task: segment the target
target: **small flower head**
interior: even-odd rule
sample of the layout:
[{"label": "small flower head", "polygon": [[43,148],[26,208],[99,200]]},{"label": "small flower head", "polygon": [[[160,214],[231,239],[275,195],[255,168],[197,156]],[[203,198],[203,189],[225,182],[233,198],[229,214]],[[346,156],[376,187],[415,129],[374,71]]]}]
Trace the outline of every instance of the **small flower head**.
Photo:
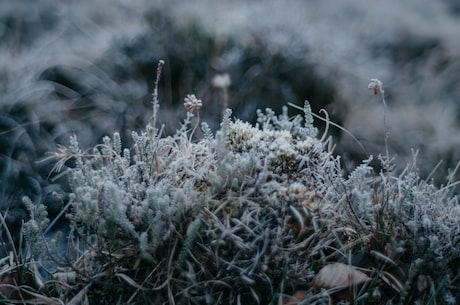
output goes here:
[{"label": "small flower head", "polygon": [[382,93],[384,92],[383,88],[383,84],[379,79],[373,78],[374,79],[370,79],[370,81],[368,85],[368,89],[374,90],[373,91],[376,96],[378,93]]},{"label": "small flower head", "polygon": [[195,95],[191,94],[188,94],[184,99],[184,107],[191,111],[196,110],[198,111],[202,106],[202,102],[199,98],[198,100]]},{"label": "small flower head", "polygon": [[231,79],[229,74],[219,74],[213,77],[211,84],[213,88],[226,88],[230,86],[231,84]]}]

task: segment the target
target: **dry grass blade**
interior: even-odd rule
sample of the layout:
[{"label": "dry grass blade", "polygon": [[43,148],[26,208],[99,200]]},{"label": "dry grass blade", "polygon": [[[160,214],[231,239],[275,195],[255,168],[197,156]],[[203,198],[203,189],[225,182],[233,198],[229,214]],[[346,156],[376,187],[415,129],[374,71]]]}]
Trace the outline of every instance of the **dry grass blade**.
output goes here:
[{"label": "dry grass blade", "polygon": [[67,304],[68,305],[75,305],[88,304],[84,301],[87,297],[87,293],[90,287],[91,287],[91,283],[89,283],[76,294]]},{"label": "dry grass blade", "polygon": [[387,256],[383,254],[380,252],[374,251],[376,250],[371,250],[370,253],[372,255],[378,259],[382,261],[390,264],[394,266],[397,266],[397,263],[393,260]]},{"label": "dry grass blade", "polygon": [[304,218],[300,213],[294,206],[290,205],[289,208],[292,213],[294,217],[297,221],[299,226],[300,226],[299,232],[303,232],[305,228]]},{"label": "dry grass blade", "polygon": [[130,277],[127,275],[123,273],[116,273],[115,275],[120,278],[127,283],[132,286],[136,288],[136,289],[143,290],[148,290],[148,289],[140,285]]},{"label": "dry grass blade", "polygon": [[66,304],[60,300],[56,298],[51,298],[41,294],[34,292],[31,291],[25,287],[21,287],[22,291],[24,291],[26,294],[31,296],[35,298],[27,301],[26,304],[38,304],[57,305],[61,305]]},{"label": "dry grass blade", "polygon": [[[35,292],[33,288],[29,286],[25,285],[20,285],[20,286],[15,283],[8,284],[3,282],[0,286],[0,295],[2,296],[1,300],[4,302],[8,301],[15,304],[19,302],[26,304],[39,304],[60,305],[64,303],[59,300],[55,298],[51,298],[41,294]],[[5,302],[0,304],[6,304]]]},{"label": "dry grass blade", "polygon": [[404,289],[404,285],[396,278],[391,274],[388,272],[384,271],[381,273],[379,273],[379,277],[387,284],[394,289],[397,293],[401,293]]}]

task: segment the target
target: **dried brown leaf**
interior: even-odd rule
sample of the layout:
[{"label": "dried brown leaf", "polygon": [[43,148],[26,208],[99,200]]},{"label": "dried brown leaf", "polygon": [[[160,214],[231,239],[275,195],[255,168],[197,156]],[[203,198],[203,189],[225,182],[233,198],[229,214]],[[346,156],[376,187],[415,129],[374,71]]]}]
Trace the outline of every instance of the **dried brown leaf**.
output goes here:
[{"label": "dried brown leaf", "polygon": [[323,267],[314,278],[312,283],[315,287],[319,288],[332,289],[337,289],[346,288],[362,284],[370,280],[370,279],[367,275],[360,271],[355,269],[351,266],[341,263],[333,263]]},{"label": "dried brown leaf", "polygon": [[296,305],[300,303],[305,297],[307,293],[307,291],[299,290],[300,291],[296,291],[289,299],[283,301],[282,305]]}]

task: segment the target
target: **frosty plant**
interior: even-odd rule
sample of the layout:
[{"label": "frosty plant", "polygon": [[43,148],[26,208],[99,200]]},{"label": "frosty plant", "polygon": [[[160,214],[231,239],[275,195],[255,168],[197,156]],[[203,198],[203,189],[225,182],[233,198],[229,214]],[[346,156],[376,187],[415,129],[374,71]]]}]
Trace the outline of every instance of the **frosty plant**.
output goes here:
[{"label": "frosty plant", "polygon": [[[152,101],[153,113],[151,121],[143,130],[132,133],[134,144],[132,148],[123,148],[119,132],[105,139],[90,151],[79,148],[77,137],[72,135],[69,148],[60,146],[57,153],[62,159],[57,168],[63,168],[66,161],[74,159],[75,167],[67,169],[72,194],[67,212],[71,228],[65,253],[54,253],[50,244],[39,248],[43,255],[50,253],[59,268],[54,269],[47,294],[65,303],[78,304],[86,300],[91,304],[142,304],[154,302],[160,304],[318,304],[351,302],[357,304],[428,304],[458,298],[459,273],[456,266],[460,251],[459,215],[448,212],[458,208],[458,203],[449,186],[439,189],[419,178],[414,164],[409,164],[404,172],[394,175],[390,158],[380,158],[384,170],[378,175],[370,165],[371,155],[347,177],[343,177],[339,156],[333,156],[331,141],[325,133],[319,137],[312,119],[318,118],[326,121],[326,131],[329,125],[346,130],[329,120],[324,110],[323,117],[313,113],[307,101],[302,107],[291,105],[304,113],[290,118],[286,106],[278,116],[272,109],[258,110],[255,125],[231,117],[231,110],[226,110],[219,129],[214,135],[205,122],[201,123],[202,137],[196,136],[202,102],[193,95],[187,95],[183,101],[188,115],[175,135],[165,136],[156,121],[159,110],[158,87],[163,62],[159,62]],[[48,222],[35,220],[46,215],[35,212],[25,231],[29,244],[36,241],[38,224],[46,226]],[[375,80],[368,86],[377,93],[384,93],[381,83]],[[192,125],[194,111],[198,118]]]},{"label": "frosty plant", "polygon": [[[307,102],[302,109],[305,115],[290,119],[285,106],[278,117],[272,110],[258,111],[257,126],[231,118],[231,111],[227,110],[221,124],[221,129],[213,136],[206,124],[202,124],[203,138],[192,142],[192,136],[199,125],[199,110],[203,103],[193,95],[186,96],[183,102],[189,114],[182,126],[174,136],[162,137],[155,124],[158,113],[157,86],[162,63],[159,64],[153,97],[153,116],[145,131],[133,132],[134,152],[122,147],[118,132],[111,138],[107,137],[89,154],[83,154],[74,135],[65,159],[74,156],[76,167],[68,171],[72,190],[70,220],[74,239],[70,240],[68,272],[84,273],[87,285],[103,278],[109,286],[124,285],[124,301],[155,297],[170,303],[195,303],[205,299],[209,303],[260,302],[275,299],[277,293],[292,290],[310,271],[311,265],[302,263],[292,270],[285,267],[300,264],[300,257],[317,259],[321,256],[317,244],[333,243],[334,237],[315,220],[315,230],[311,219],[319,212],[321,199],[328,193],[321,175],[337,175],[338,164],[323,147],[323,142],[317,139],[310,106]],[[197,121],[189,134],[191,112],[196,112]],[[289,278],[291,283],[280,285]],[[297,268],[305,270],[299,274]]]}]

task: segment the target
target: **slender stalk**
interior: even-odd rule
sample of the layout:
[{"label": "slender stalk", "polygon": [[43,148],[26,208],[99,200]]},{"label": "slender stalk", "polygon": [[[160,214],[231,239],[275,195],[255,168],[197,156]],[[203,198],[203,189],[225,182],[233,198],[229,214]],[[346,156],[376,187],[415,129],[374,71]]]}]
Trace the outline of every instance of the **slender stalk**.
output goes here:
[{"label": "slender stalk", "polygon": [[154,84],[154,89],[152,95],[152,101],[153,111],[151,124],[153,128],[154,127],[156,126],[156,122],[158,111],[159,106],[158,97],[158,88],[159,82],[161,75],[162,69],[165,63],[163,59],[158,62],[156,73],[156,78]]}]

